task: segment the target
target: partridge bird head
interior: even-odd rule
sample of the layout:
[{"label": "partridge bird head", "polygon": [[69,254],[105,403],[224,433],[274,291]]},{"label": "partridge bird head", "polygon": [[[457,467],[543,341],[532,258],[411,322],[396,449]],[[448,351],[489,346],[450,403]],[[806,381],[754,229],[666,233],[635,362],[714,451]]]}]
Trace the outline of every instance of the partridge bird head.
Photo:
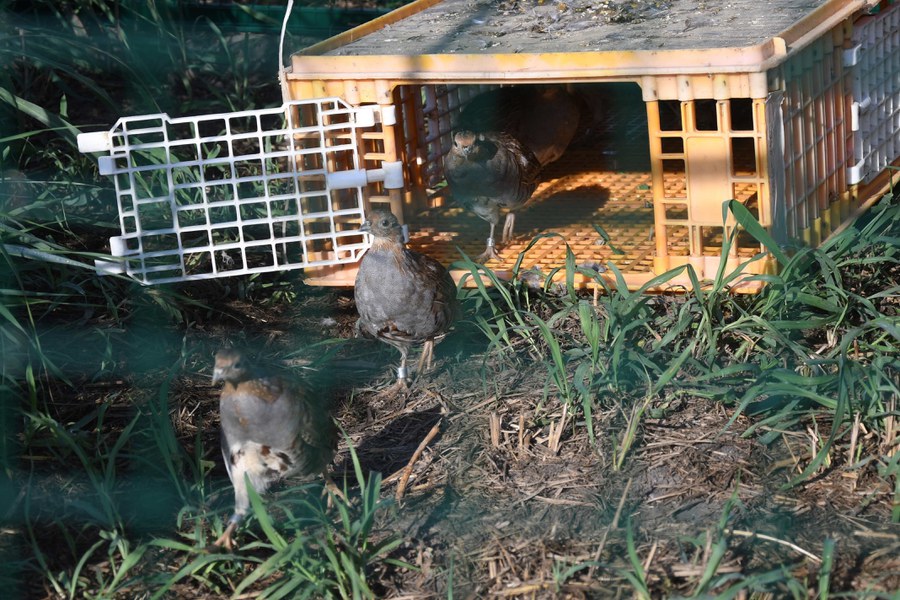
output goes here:
[{"label": "partridge bird head", "polygon": [[213,373],[213,383],[224,381],[232,383],[236,383],[242,380],[247,376],[249,366],[246,359],[241,351],[232,348],[220,349],[216,354]]},{"label": "partridge bird head", "polygon": [[369,233],[376,238],[387,240],[397,243],[403,243],[403,234],[402,227],[394,214],[386,210],[374,210],[369,213],[368,217],[361,227],[359,231]]},{"label": "partridge bird head", "polygon": [[460,130],[453,133],[452,137],[453,147],[456,152],[465,157],[469,155],[475,147],[478,137],[474,132],[467,130]]},{"label": "partridge bird head", "polygon": [[464,162],[484,163],[493,159],[500,149],[497,139],[507,135],[501,132],[482,132],[476,133],[469,130],[458,130],[452,134],[453,145],[449,153],[457,155]]}]

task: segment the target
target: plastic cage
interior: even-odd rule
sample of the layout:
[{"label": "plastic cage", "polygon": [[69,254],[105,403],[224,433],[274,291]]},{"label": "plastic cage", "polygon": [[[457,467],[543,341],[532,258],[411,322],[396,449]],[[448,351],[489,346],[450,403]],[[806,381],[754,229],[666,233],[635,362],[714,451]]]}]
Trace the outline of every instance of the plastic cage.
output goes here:
[{"label": "plastic cage", "polygon": [[[385,203],[410,228],[410,246],[447,264],[483,250],[488,225],[456,205],[444,182],[441,164],[459,111],[478,93],[502,85],[562,84],[586,98],[595,117],[589,136],[574,143],[559,160],[547,166],[532,200],[517,215],[515,240],[501,248],[501,260],[486,265],[502,277],[510,276],[521,251],[528,250],[521,268],[549,273],[564,265],[570,249],[578,264],[612,278],[611,263],[633,290],[671,269],[690,264],[700,278],[712,278],[723,265],[753,275],[777,268],[761,244],[740,230],[728,256],[721,256],[722,238],[734,232],[735,222],[723,222],[722,205],[728,198],[741,201],[780,244],[800,240],[815,246],[875,200],[890,186],[890,168],[900,156],[900,5],[888,0],[786,0],[770,11],[754,0],[736,0],[695,20],[691,2],[673,0],[666,11],[627,23],[595,21],[568,35],[530,25],[515,31],[494,2],[473,6],[465,0],[418,0],[378,19],[294,54],[282,80],[284,96],[298,101],[290,111],[292,128],[251,131],[252,151],[215,138],[228,135],[229,114],[177,121],[156,115],[157,124],[147,129],[164,139],[151,149],[135,132],[137,120],[121,120],[109,135],[113,151],[105,170],[116,177],[123,234],[112,243],[127,272],[149,283],[306,266],[307,283],[353,286],[357,261],[367,241],[354,231],[366,208]],[[246,198],[240,190],[271,179],[275,190]],[[548,23],[556,27],[574,12],[546,6],[531,17],[557,10]],[[166,183],[147,193],[138,191],[150,172]],[[194,127],[172,144],[166,134],[175,124]],[[593,285],[590,277],[578,275],[576,285]],[[666,285],[688,284],[686,273]],[[761,17],[735,27],[755,11]],[[204,137],[216,119],[215,136]]]},{"label": "plastic cage", "polygon": [[121,118],[110,131],[79,135],[79,148],[84,152],[110,152],[100,158],[100,172],[114,179],[122,235],[110,239],[111,254],[121,261],[102,261],[96,266],[104,271],[125,273],[146,284],[171,282],[357,262],[368,241],[357,231],[364,209],[362,188],[375,180],[388,187],[403,185],[399,165],[385,163],[367,171],[359,165],[358,140],[362,130],[373,127],[383,116],[379,107],[351,107],[338,98],[288,102],[280,108],[172,119],[163,114]]}]

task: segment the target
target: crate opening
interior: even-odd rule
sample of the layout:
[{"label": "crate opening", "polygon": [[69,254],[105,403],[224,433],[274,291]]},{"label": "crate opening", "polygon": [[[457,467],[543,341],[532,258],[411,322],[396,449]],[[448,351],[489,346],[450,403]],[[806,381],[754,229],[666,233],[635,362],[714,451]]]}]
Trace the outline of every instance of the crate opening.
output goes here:
[{"label": "crate opening", "polygon": [[[651,274],[660,246],[672,257],[719,256],[720,248],[710,246],[709,239],[722,240],[721,203],[733,196],[746,203],[758,191],[760,178],[752,99],[644,102],[638,83],[611,83],[573,83],[566,86],[586,107],[587,121],[559,159],[546,165],[531,200],[516,212],[514,239],[499,246],[500,226],[495,234],[501,259],[488,261],[487,266],[502,275],[512,269],[518,257],[538,234],[559,234],[541,239],[529,249],[521,268],[546,272],[565,264],[566,244],[574,251],[578,265],[592,266],[613,263],[624,273]],[[475,97],[497,85],[402,85],[394,89],[394,102],[402,110],[399,153],[403,159],[412,191],[406,198],[402,214],[411,234],[409,247],[431,255],[446,265],[461,259],[463,253],[473,259],[484,250],[490,224],[459,205],[445,181],[442,164],[461,110]],[[723,186],[711,209],[704,208],[705,222],[698,219],[688,193],[691,169],[702,171],[704,165],[690,162],[692,145],[698,140],[718,142],[733,183]],[[655,141],[659,143],[663,204],[655,222],[651,145]],[[658,110],[660,129],[654,141],[648,123],[648,110]],[[740,256],[750,258],[758,249],[739,249]],[[370,203],[387,202],[387,197],[376,197]],[[662,230],[664,241],[654,239]]]}]

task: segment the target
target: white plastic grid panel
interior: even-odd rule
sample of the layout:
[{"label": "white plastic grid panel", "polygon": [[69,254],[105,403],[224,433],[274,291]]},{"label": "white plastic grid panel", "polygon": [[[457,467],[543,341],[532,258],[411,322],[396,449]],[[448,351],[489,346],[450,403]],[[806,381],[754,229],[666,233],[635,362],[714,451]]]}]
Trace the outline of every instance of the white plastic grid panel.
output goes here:
[{"label": "white plastic grid panel", "polygon": [[890,8],[876,15],[863,18],[854,24],[852,39],[853,47],[845,52],[847,62],[853,66],[853,93],[852,118],[854,134],[854,164],[850,173],[850,183],[868,183],[882,170],[900,155],[900,4],[896,4]]},{"label": "white plastic grid panel", "polygon": [[101,172],[114,178],[122,235],[111,239],[111,253],[122,262],[98,263],[98,269],[126,273],[144,284],[174,282],[356,262],[370,241],[357,231],[364,212],[363,187],[371,181],[385,181],[385,187],[403,187],[398,164],[366,172],[360,166],[357,129],[372,126],[379,115],[374,107],[355,108],[336,98],[290,102],[279,108],[179,118],[159,114],[120,119],[110,131],[79,136],[79,147],[85,152],[107,150],[110,155],[99,158]]}]

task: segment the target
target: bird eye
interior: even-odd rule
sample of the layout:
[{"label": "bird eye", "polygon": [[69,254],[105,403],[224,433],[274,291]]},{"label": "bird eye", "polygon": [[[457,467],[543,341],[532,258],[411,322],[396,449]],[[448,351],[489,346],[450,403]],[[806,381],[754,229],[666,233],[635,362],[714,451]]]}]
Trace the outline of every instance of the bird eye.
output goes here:
[{"label": "bird eye", "polygon": [[387,219],[383,219],[381,223],[381,224],[383,227],[387,227],[389,226],[389,222]]}]

